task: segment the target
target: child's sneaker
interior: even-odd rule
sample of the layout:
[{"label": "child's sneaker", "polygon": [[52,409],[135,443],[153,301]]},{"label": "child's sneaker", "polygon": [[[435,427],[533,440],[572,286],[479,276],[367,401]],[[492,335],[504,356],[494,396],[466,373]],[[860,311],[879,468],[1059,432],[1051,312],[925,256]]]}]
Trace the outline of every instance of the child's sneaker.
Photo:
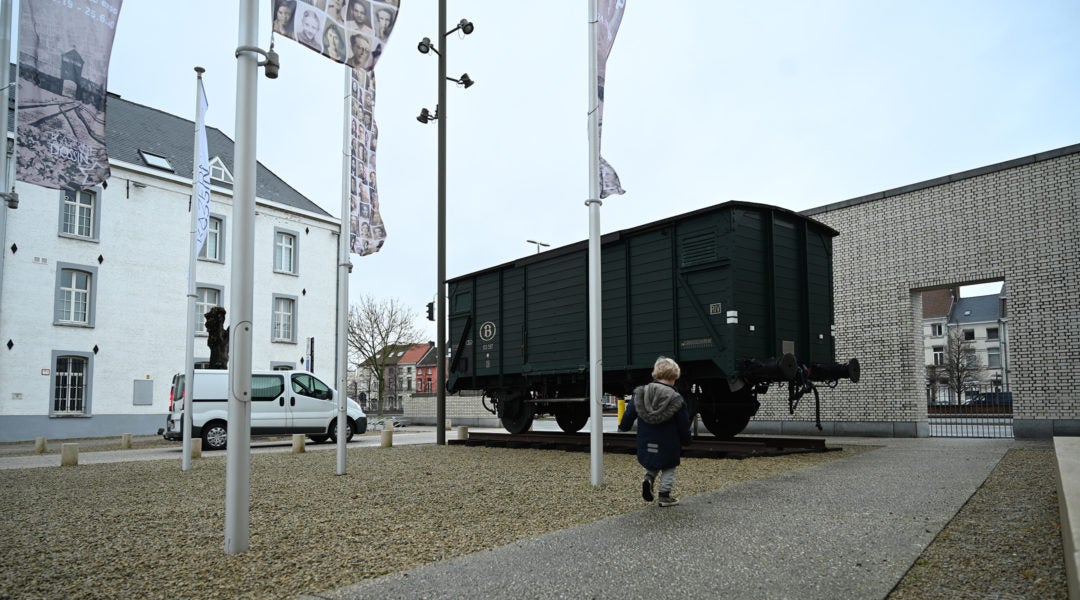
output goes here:
[{"label": "child's sneaker", "polygon": [[668,493],[664,493],[662,492],[659,496],[658,502],[658,506],[663,507],[674,506],[679,504],[679,500]]},{"label": "child's sneaker", "polygon": [[654,500],[653,489],[654,477],[646,474],[642,482],[642,497],[644,501],[651,502]]}]

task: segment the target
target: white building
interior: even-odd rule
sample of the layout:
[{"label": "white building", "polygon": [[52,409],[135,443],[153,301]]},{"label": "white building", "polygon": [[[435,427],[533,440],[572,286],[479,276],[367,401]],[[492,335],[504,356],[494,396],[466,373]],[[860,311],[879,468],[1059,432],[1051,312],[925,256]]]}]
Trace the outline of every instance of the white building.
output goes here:
[{"label": "white building", "polygon": [[[74,194],[18,183],[19,208],[2,207],[0,242],[0,441],[156,433],[164,424],[172,375],[184,370],[193,132],[194,122],[109,95],[107,140],[112,176],[104,185]],[[253,360],[254,368],[307,368],[328,382],[334,381],[338,221],[260,164],[256,188]],[[200,315],[213,305],[230,307],[233,142],[217,129],[207,128],[213,183],[211,231],[196,271]],[[196,335],[196,364],[210,359],[205,332]]]}]

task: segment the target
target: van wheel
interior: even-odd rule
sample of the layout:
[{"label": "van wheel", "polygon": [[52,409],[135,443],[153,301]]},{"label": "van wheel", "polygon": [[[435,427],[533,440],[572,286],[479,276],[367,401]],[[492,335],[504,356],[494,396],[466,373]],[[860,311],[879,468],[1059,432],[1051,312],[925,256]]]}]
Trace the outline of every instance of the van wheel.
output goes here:
[{"label": "van wheel", "polygon": [[[346,443],[351,442],[355,431],[355,425],[352,419],[348,419],[346,425]],[[331,422],[329,438],[335,443],[337,442],[337,437],[338,427],[335,418],[335,420]]]},{"label": "van wheel", "polygon": [[308,437],[313,443],[317,444],[321,444],[326,442],[329,438],[329,436],[325,434],[309,434]]},{"label": "van wheel", "polygon": [[227,441],[227,427],[224,421],[216,421],[206,424],[202,429],[202,450],[218,450],[225,449]]}]

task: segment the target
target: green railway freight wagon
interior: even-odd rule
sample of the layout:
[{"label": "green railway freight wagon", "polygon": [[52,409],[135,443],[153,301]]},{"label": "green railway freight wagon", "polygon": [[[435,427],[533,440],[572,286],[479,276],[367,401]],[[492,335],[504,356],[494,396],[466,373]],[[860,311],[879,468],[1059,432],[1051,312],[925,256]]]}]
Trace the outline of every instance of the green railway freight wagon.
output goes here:
[{"label": "green railway freight wagon", "polygon": [[[673,357],[683,369],[677,386],[711,433],[728,438],[743,430],[760,405],[756,398],[772,384],[788,385],[790,410],[809,391],[817,397],[816,381],[834,385],[842,377],[858,381],[858,362],[834,363],[832,243],[836,230],[783,208],[744,202],[729,202],[603,236],[601,242],[603,392],[621,397],[648,381],[657,356]],[[482,390],[484,404],[512,434],[527,431],[535,415],[553,414],[563,431],[579,431],[589,418],[588,242],[584,241],[451,279],[448,283],[450,355],[447,391]]]}]

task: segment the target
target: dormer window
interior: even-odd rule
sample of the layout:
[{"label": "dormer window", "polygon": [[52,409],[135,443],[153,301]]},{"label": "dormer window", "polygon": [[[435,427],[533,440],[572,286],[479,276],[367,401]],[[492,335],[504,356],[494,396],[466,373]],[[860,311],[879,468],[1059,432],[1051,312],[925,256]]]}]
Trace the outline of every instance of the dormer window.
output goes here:
[{"label": "dormer window", "polygon": [[233,177],[220,158],[216,156],[209,162],[211,179],[217,181],[229,184],[233,184]]},{"label": "dormer window", "polygon": [[139,150],[140,154],[145,163],[149,166],[156,168],[173,172],[174,169],[170,162],[165,157],[142,150]]}]

